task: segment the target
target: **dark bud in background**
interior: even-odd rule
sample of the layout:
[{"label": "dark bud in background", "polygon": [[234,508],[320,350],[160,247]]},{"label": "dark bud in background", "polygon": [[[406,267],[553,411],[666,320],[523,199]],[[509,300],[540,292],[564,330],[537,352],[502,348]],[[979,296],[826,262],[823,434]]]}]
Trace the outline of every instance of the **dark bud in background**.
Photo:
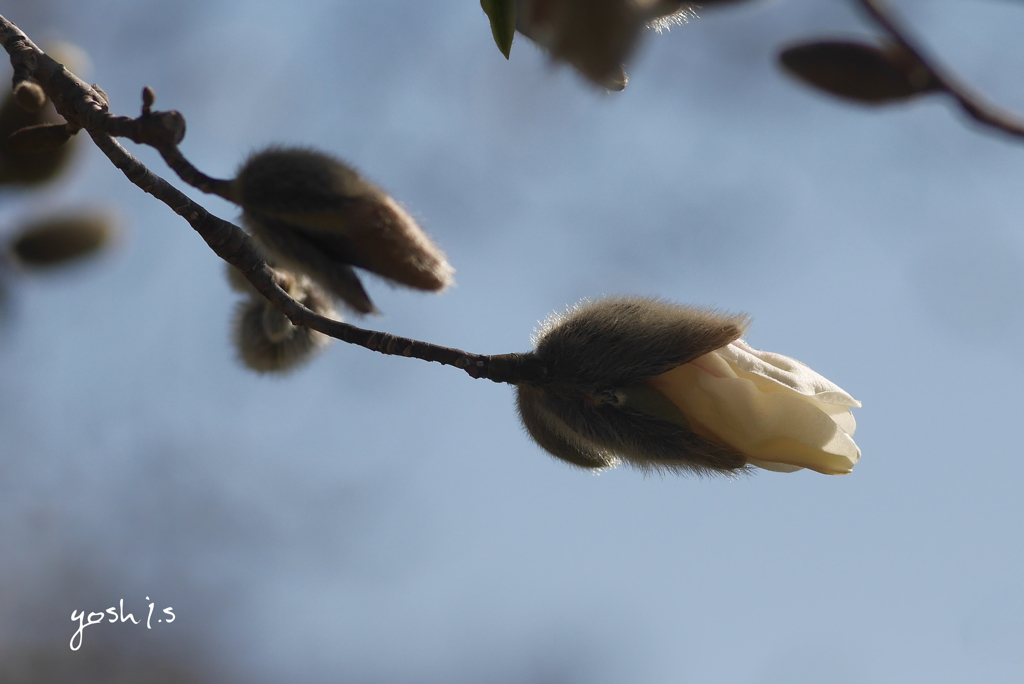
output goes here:
[{"label": "dark bud in background", "polygon": [[427,291],[441,291],[452,283],[453,270],[444,255],[420,228],[413,218],[381,189],[362,178],[355,169],[326,154],[309,149],[273,148],[256,154],[243,165],[232,185],[232,199],[242,207],[246,224],[275,262],[290,270],[305,273],[357,312],[368,313],[375,310],[352,267],[368,270],[396,284]]},{"label": "dark bud in background", "polygon": [[[32,113],[25,111],[10,95],[0,106],[0,184],[31,186],[37,185],[53,180],[66,166],[76,145],[66,144],[53,147],[47,151],[29,151],[15,139],[13,146],[9,136],[25,129],[42,125],[54,124],[63,129],[64,122],[54,109],[52,103],[48,102],[39,111]],[[32,137],[38,134],[28,134]]]},{"label": "dark bud in background", "polygon": [[918,95],[941,90],[941,85],[936,81],[928,68],[913,56],[898,46],[892,45],[883,47],[859,42],[822,41],[796,45],[781,51],[780,62],[786,71],[805,83],[836,96],[863,104],[878,105],[905,100]]},{"label": "dark bud in background", "polygon": [[[24,141],[11,143],[9,139],[11,135],[27,128],[55,123],[59,129],[65,122],[46,98],[37,84],[27,81],[19,84],[0,104],[0,185],[35,186],[55,179],[65,168],[77,146],[75,140],[66,141],[70,144],[51,145],[61,136],[55,131],[38,132],[27,134],[31,138],[41,135],[50,142],[42,144],[44,149],[33,149],[23,146]],[[73,72],[80,74],[81,70],[86,69],[88,60],[84,53],[75,46],[62,43],[44,45],[47,54]]]},{"label": "dark bud in background", "polygon": [[519,32],[546,50],[554,59],[564,61],[572,65],[590,81],[609,90],[619,91],[625,87],[627,81],[623,65],[634,52],[649,18],[647,2],[641,3],[634,0],[517,0],[516,27]]},{"label": "dark bud in background", "polygon": [[10,150],[16,154],[27,155],[51,152],[65,144],[71,137],[66,124],[60,123],[52,123],[33,126],[21,129],[10,135],[7,142]]},{"label": "dark bud in background", "polygon": [[494,41],[502,54],[508,59],[514,38],[516,23],[516,0],[481,0],[481,7],[488,17]]},{"label": "dark bud in background", "polygon": [[[253,292],[238,308],[233,327],[233,339],[241,361],[249,368],[260,373],[286,373],[306,363],[318,352],[328,345],[331,338],[308,328],[294,325],[283,313],[262,297]],[[319,315],[336,318],[336,314],[327,295],[306,276],[279,270],[279,282],[291,297]],[[235,286],[237,280],[229,270],[229,281]]]},{"label": "dark bud in background", "polygon": [[43,269],[61,266],[95,254],[108,244],[116,233],[114,220],[110,214],[95,212],[45,218],[37,221],[16,233],[5,247],[12,260],[24,268]]}]

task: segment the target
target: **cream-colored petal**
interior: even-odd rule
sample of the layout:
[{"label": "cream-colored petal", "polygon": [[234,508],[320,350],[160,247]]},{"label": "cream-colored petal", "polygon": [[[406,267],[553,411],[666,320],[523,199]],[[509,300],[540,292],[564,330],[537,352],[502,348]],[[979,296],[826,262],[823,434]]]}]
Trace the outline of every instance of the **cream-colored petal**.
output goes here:
[{"label": "cream-colored petal", "polygon": [[763,391],[769,384],[738,376],[734,369],[725,370],[715,357],[717,351],[696,361],[673,369],[648,381],[678,406],[697,431],[704,431],[753,460],[808,468],[827,474],[847,474],[860,457],[860,451],[840,423],[822,409],[820,404],[792,391]]},{"label": "cream-colored petal", "polygon": [[[761,392],[790,394],[810,403],[828,415],[848,434],[852,436],[856,429],[856,422],[848,404],[830,402],[821,400],[821,395],[810,395],[801,393],[796,390],[761,375],[738,368],[720,356],[718,361],[708,363],[707,358],[719,356],[718,350],[697,360],[695,364],[703,369],[714,368],[717,372],[711,373],[717,377],[737,377],[747,379],[754,383]],[[719,363],[726,363],[730,369],[730,373],[722,373]]]},{"label": "cream-colored petal", "polygon": [[845,432],[852,437],[856,429],[856,421],[849,407],[825,403],[818,406],[819,409],[823,411]]},{"label": "cream-colored petal", "polygon": [[861,403],[833,383],[800,362],[782,355],[753,349],[744,340],[740,339],[715,352],[736,368],[766,378],[807,396],[813,396],[821,402],[846,406],[860,407]]},{"label": "cream-colored petal", "polygon": [[748,463],[757,467],[774,472],[790,473],[805,469],[798,466],[794,466],[751,458],[748,458]]}]

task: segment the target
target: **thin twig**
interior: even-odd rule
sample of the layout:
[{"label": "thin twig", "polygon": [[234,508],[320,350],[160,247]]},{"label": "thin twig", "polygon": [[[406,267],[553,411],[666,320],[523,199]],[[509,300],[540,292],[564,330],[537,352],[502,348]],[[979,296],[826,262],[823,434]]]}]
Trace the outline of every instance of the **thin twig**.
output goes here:
[{"label": "thin twig", "polygon": [[292,298],[278,283],[273,270],[266,263],[259,249],[243,229],[215,216],[150,170],[116,141],[112,136],[125,137],[137,143],[154,147],[183,179],[203,191],[227,197],[231,182],[209,178],[197,170],[180,153],[176,146],[185,136],[185,119],[179,112],[151,112],[154,96],[151,90],[144,91],[142,116],[135,119],[108,115],[106,96],[97,88],[86,84],[46,55],[14,24],[0,15],[0,42],[9,54],[19,83],[29,77],[39,83],[58,111],[72,126],[86,130],[103,153],[132,183],[162,202],[187,221],[218,256],[239,270],[259,293],[285,314],[294,324],[307,327],[339,340],[385,354],[415,358],[460,368],[472,377],[488,379],[501,383],[542,382],[547,372],[533,354],[481,355],[361,328],[319,315]]},{"label": "thin twig", "polygon": [[887,7],[883,0],[855,0],[879,26],[890,35],[892,39],[926,68],[941,90],[949,94],[970,117],[985,126],[1015,137],[1024,138],[1024,119],[1012,112],[1005,110],[990,102],[965,83],[949,72],[923,50],[895,18],[892,10]]}]

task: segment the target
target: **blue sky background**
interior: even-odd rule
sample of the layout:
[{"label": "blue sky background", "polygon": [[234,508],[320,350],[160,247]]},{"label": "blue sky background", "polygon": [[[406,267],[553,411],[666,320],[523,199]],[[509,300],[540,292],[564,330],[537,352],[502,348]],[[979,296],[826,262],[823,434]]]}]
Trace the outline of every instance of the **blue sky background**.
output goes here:
[{"label": "blue sky background", "polygon": [[[253,376],[234,361],[227,330],[236,297],[226,286],[223,266],[187,224],[130,184],[89,144],[59,186],[27,196],[0,195],[1,231],[34,213],[95,204],[116,206],[127,238],[105,257],[64,273],[13,280],[14,313],[0,346],[0,644],[68,646],[71,610],[173,605],[177,621],[151,630],[104,624],[86,629],[83,650],[105,646],[182,658],[204,676],[239,681],[635,683],[1011,683],[1024,677],[1024,552],[1019,484],[1024,476],[1017,389],[1024,384],[1024,151],[1019,142],[978,131],[941,100],[870,111],[818,96],[781,75],[773,55],[790,40],[873,34],[848,1],[763,2],[713,13],[645,41],[623,94],[599,93],[517,36],[509,63],[500,57],[476,0],[401,1],[6,0],[0,11],[36,38],[59,37],[83,46],[116,114],[136,115],[144,84],[189,121],[183,152],[211,176],[230,176],[247,154],[272,142],[314,145],[351,161],[405,204],[450,256],[458,286],[438,298],[369,283],[381,315],[366,326],[482,353],[525,351],[537,321],[585,297],[635,292],[752,314],[751,345],[799,358],[864,402],[856,438],[865,456],[849,477],[761,472],[738,480],[646,477],[627,468],[591,475],[557,463],[525,437],[514,414],[512,390],[443,367],[335,345],[308,367],[284,379]],[[1016,3],[904,0],[897,5],[934,52],[977,88],[1023,112],[1024,13]],[[233,206],[190,192],[220,217],[237,218]],[[127,145],[156,172],[171,177],[155,152]]]}]

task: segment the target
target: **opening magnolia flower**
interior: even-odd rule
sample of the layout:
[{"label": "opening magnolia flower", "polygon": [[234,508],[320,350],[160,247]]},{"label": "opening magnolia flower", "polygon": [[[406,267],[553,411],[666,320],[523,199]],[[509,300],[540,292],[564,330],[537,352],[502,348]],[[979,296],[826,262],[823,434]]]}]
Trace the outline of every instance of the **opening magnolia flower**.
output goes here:
[{"label": "opening magnolia flower", "polygon": [[862,453],[852,439],[857,425],[849,407],[860,407],[861,403],[834,384],[799,362],[779,354],[754,350],[741,339],[646,381],[679,408],[697,434],[729,445],[744,455],[750,464],[769,470],[789,472],[807,468],[826,474],[849,474]]},{"label": "opening magnolia flower", "polygon": [[850,395],[803,364],[782,355],[754,350],[740,338],[749,322],[745,317],[639,297],[619,297],[584,303],[544,322],[535,342],[535,355],[548,371],[544,383],[517,385],[518,411],[527,431],[540,446],[559,458],[583,468],[605,468],[623,461],[642,469],[684,470],[703,474],[735,472],[751,466],[787,473],[806,468],[827,474],[848,474],[861,456],[852,438],[856,425],[850,408],[861,406]]}]

